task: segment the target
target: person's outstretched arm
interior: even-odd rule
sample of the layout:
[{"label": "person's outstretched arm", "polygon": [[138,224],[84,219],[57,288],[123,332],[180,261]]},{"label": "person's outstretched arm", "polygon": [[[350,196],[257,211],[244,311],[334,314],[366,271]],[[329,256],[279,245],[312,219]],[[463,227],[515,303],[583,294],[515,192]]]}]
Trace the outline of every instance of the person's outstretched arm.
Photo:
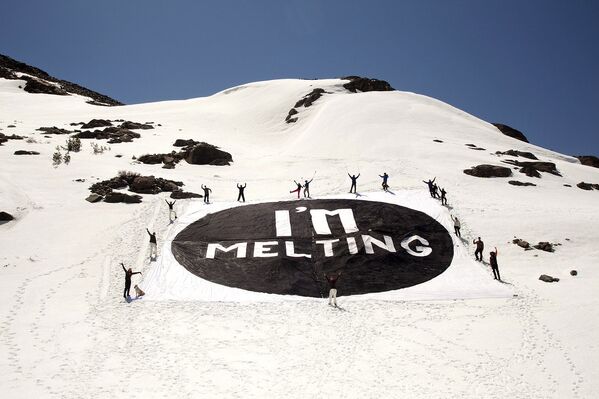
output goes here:
[{"label": "person's outstretched arm", "polygon": [[141,276],[142,272],[133,272],[132,275],[139,274],[140,274]]},{"label": "person's outstretched arm", "polygon": [[494,247],[495,251],[495,254],[497,257],[498,253],[497,247]]},{"label": "person's outstretched arm", "polygon": [[126,268],[125,268],[123,263],[122,262],[120,263],[122,267],[124,272],[126,273],[127,272]]},{"label": "person's outstretched arm", "polygon": [[150,229],[146,228],[147,233],[151,236],[152,235],[149,230]]},{"label": "person's outstretched arm", "polygon": [[432,181],[433,183],[436,179],[436,176]]},{"label": "person's outstretched arm", "polygon": [[360,177],[360,172],[356,177],[356,179]]},{"label": "person's outstretched arm", "polygon": [[349,176],[351,180],[352,176],[348,173],[348,178]]}]

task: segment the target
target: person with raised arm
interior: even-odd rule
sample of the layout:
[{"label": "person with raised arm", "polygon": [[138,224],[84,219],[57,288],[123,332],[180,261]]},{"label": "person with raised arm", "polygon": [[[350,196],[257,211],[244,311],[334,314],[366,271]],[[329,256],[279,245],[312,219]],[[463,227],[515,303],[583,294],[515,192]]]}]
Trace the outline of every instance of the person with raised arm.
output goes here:
[{"label": "person with raised arm", "polygon": [[247,185],[247,183],[245,183],[242,185],[238,183],[237,186],[237,187],[239,191],[237,201],[240,201],[245,202],[245,200],[244,191]]},{"label": "person with raised arm", "polygon": [[177,217],[176,213],[174,209],[174,205],[176,202],[176,200],[169,202],[169,201],[165,199],[166,202],[169,208],[169,218],[171,222],[175,219],[177,219]]},{"label": "person with raised arm", "polygon": [[157,256],[157,243],[156,234],[155,232],[151,233],[148,228],[146,230],[150,237],[150,259],[154,258],[155,260]]},{"label": "person with raised arm", "polygon": [[457,237],[461,237],[460,229],[461,227],[461,223],[458,218],[453,216],[454,215],[450,215],[454,223],[454,230],[455,234]]},{"label": "person with raised arm", "polygon": [[357,187],[357,180],[360,176],[360,174],[356,175],[351,175],[348,173],[349,178],[350,176],[351,182],[350,193],[356,193]]},{"label": "person with raised arm", "polygon": [[211,189],[206,186],[202,184],[201,187],[203,189],[204,193],[204,203],[208,204],[210,203],[209,198],[209,196],[212,191]]},{"label": "person with raised arm", "polygon": [[296,185],[297,186],[295,190],[291,190],[290,193],[294,193],[297,192],[297,196],[298,200],[300,198],[300,194],[302,187],[302,185],[296,181],[294,179],[294,182]]},{"label": "person with raised arm", "polygon": [[339,307],[337,305],[336,299],[337,293],[336,285],[337,281],[341,275],[343,273],[341,272],[337,273],[325,273],[324,275],[329,287],[329,306]]},{"label": "person with raised arm", "polygon": [[498,267],[497,259],[498,251],[496,247],[494,247],[495,251],[491,251],[490,254],[490,265],[492,269],[494,277],[494,279],[501,281],[501,280]]},{"label": "person with raised arm", "polygon": [[129,293],[131,286],[131,277],[136,274],[143,274],[140,272],[134,272],[133,273],[132,268],[126,269],[123,263],[121,261],[120,266],[121,264],[122,268],[125,273],[125,281],[124,298],[126,299],[130,297],[130,293]]}]

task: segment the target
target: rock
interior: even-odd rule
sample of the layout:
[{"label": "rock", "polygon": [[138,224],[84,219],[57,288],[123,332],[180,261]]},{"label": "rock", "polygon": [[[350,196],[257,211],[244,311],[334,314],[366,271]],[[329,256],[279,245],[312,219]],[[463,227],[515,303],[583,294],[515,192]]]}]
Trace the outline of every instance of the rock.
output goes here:
[{"label": "rock", "polygon": [[221,150],[217,147],[206,143],[200,143],[186,150],[185,155],[185,159],[188,163],[198,165],[229,165],[232,160],[232,156],[227,152]]},{"label": "rock", "polygon": [[203,196],[202,195],[191,192],[177,191],[173,191],[170,196],[171,198],[176,199],[181,199],[198,198],[202,198]]},{"label": "rock", "polygon": [[86,200],[87,201],[91,203],[95,203],[101,201],[103,198],[103,196],[93,193],[87,197]]},{"label": "rock", "polygon": [[141,156],[137,158],[141,163],[148,164],[156,164],[163,163],[164,154],[147,154]]},{"label": "rock", "polygon": [[45,132],[43,133],[52,135],[51,134],[57,135],[70,134],[74,132],[66,129],[58,128],[55,126],[51,127],[41,127],[35,130]]},{"label": "rock", "polygon": [[435,139],[432,141],[439,143],[443,143],[443,141],[441,140]]},{"label": "rock", "polygon": [[162,191],[157,185],[156,180],[154,176],[140,176],[136,177],[130,185],[129,190],[137,193],[148,194],[156,194]]},{"label": "rock", "polygon": [[492,124],[500,130],[503,134],[521,141],[527,142],[528,143],[529,142],[523,133],[505,124],[494,123]]},{"label": "rock", "polygon": [[536,184],[528,182],[522,182],[513,180],[509,180],[508,183],[515,186],[536,186]]},{"label": "rock", "polygon": [[482,164],[463,171],[466,174],[471,176],[488,178],[489,177],[508,177],[512,175],[511,169],[501,166]]},{"label": "rock", "polygon": [[84,182],[87,180],[83,178],[79,178],[72,181],[77,182]]},{"label": "rock", "polygon": [[112,124],[109,120],[99,119],[93,119],[89,121],[89,122],[82,125],[81,128],[86,129],[104,127],[108,126],[112,126]]},{"label": "rock", "polygon": [[577,274],[578,274],[576,270],[571,270],[570,273],[571,276],[577,276]]},{"label": "rock", "polygon": [[10,214],[4,211],[0,211],[0,221],[4,221],[3,222],[14,220],[14,217]]},{"label": "rock", "polygon": [[510,149],[510,150],[503,152],[497,151],[496,154],[501,155],[505,155],[528,158],[526,159],[538,160],[538,159],[534,154],[530,152],[526,152],[515,150]]},{"label": "rock", "polygon": [[18,150],[14,152],[14,155],[38,155],[41,153],[34,151]]},{"label": "rock", "polygon": [[559,279],[557,278],[552,277],[544,274],[539,277],[539,280],[550,283],[555,282],[559,282]]},{"label": "rock", "polygon": [[177,139],[173,145],[173,146],[178,147],[188,147],[193,146],[197,144],[199,144],[200,143],[192,139]]},{"label": "rock", "polygon": [[302,106],[306,107],[310,107],[315,101],[321,97],[323,93],[325,93],[324,89],[320,88],[316,88],[311,91],[311,92],[307,94],[294,105],[294,109]]},{"label": "rock", "polygon": [[557,169],[555,163],[550,162],[536,161],[523,161],[523,162],[515,160],[506,160],[502,162],[509,164],[517,166],[521,168],[519,172],[525,174],[530,177],[536,177],[540,178],[540,172],[549,173],[558,176],[562,176]]},{"label": "rock", "polygon": [[554,249],[552,244],[548,242],[540,242],[536,245],[534,245],[534,248],[548,252],[554,252]]},{"label": "rock", "polygon": [[[294,108],[292,108],[289,112],[285,120],[287,123],[294,123],[289,120],[292,119],[292,116],[298,114],[298,111]],[[295,118],[296,120],[298,119],[296,118]]]},{"label": "rock", "polygon": [[24,136],[20,136],[13,134],[9,136],[2,133],[0,133],[0,145],[2,145],[2,143],[6,142],[9,140],[21,140],[25,138]]},{"label": "rock", "polygon": [[565,184],[562,186],[569,187],[573,187],[569,184]]},{"label": "rock", "polygon": [[138,129],[146,130],[155,128],[152,125],[148,124],[136,123],[138,122],[124,121],[119,127],[123,129],[127,129],[131,130]]},{"label": "rock", "polygon": [[577,184],[577,187],[581,189],[586,190],[588,191],[593,190],[593,185],[590,183],[581,182]]},{"label": "rock", "polygon": [[175,168],[175,164],[173,163],[166,163],[161,167],[164,169],[173,169]]},{"label": "rock", "polygon": [[576,156],[576,157],[581,163],[583,165],[599,168],[599,158],[595,156],[589,155],[585,155],[587,156]]},{"label": "rock", "polygon": [[122,189],[128,187],[128,182],[124,179],[120,177],[116,177],[111,179],[98,182],[94,184],[88,189],[93,193],[104,196],[111,192],[114,189]]},{"label": "rock", "polygon": [[143,198],[139,195],[131,195],[123,193],[117,192],[110,192],[104,197],[104,202],[110,203],[141,203]]},{"label": "rock", "polygon": [[350,82],[343,85],[343,87],[351,92],[355,93],[359,91],[361,92],[380,91],[392,91],[396,90],[392,88],[388,82],[382,80],[366,78],[366,77],[353,76],[341,77],[342,80],[349,80]]},{"label": "rock", "polygon": [[298,118],[296,117],[292,118],[291,118],[287,120],[286,119],[286,123],[293,123],[297,122]]},{"label": "rock", "polygon": [[27,76],[23,76],[19,79],[26,80],[26,84],[23,90],[29,93],[40,94],[63,95],[68,95],[68,92],[59,85],[55,85],[42,80]]},{"label": "rock", "polygon": [[513,240],[513,243],[521,247],[522,248],[526,249],[530,247],[530,245],[527,241],[520,239],[517,238]]}]

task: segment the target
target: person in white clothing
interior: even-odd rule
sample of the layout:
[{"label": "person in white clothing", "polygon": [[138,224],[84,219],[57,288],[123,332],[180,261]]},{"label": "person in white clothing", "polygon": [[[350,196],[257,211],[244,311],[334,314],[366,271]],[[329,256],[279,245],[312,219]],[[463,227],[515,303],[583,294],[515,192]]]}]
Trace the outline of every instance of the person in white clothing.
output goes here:
[{"label": "person in white clothing", "polygon": [[337,293],[336,284],[338,279],[342,273],[341,272],[337,273],[325,274],[325,277],[329,286],[329,306],[332,306],[337,307],[336,297]]},{"label": "person in white clothing", "polygon": [[456,235],[456,236],[461,237],[460,228],[461,228],[461,224],[458,218],[457,217],[453,217],[453,215],[451,215],[451,217],[454,223],[454,231]]}]

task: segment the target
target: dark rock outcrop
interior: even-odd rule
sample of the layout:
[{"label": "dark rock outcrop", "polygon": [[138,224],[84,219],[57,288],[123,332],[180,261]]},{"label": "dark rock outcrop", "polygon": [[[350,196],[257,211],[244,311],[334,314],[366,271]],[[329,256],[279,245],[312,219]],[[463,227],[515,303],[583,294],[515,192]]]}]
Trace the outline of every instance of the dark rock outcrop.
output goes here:
[{"label": "dark rock outcrop", "polygon": [[44,134],[61,135],[74,133],[73,132],[66,129],[60,128],[59,128],[55,126],[51,127],[41,127],[35,130],[44,132]]},{"label": "dark rock outcrop", "polygon": [[507,125],[498,123],[493,123],[493,125],[499,129],[503,134],[521,141],[528,142],[526,143],[530,142],[528,140],[523,133]]},{"label": "dark rock outcrop", "polygon": [[109,192],[104,198],[104,202],[111,203],[141,203],[143,198],[139,195],[130,195],[125,193],[115,192]]},{"label": "dark rock outcrop", "polygon": [[112,126],[112,124],[109,120],[99,119],[93,119],[88,122],[83,124],[82,124],[81,128],[86,129],[97,128],[101,127]]},{"label": "dark rock outcrop", "polygon": [[68,92],[61,87],[53,84],[47,83],[43,80],[26,76],[24,76],[19,79],[27,81],[23,89],[28,93],[39,94],[62,95],[68,95]]},{"label": "dark rock outcrop", "polygon": [[349,80],[350,82],[344,84],[343,87],[348,90],[354,93],[358,92],[383,91],[395,91],[388,82],[382,80],[366,78],[366,77],[353,76],[341,77],[342,80]]},{"label": "dark rock outcrop", "polygon": [[495,153],[499,155],[504,155],[528,158],[526,159],[538,160],[538,159],[534,154],[530,152],[525,152],[511,149],[504,152],[498,151]]},{"label": "dark rock outcrop", "polygon": [[146,154],[138,157],[137,160],[142,163],[147,164],[158,164],[163,163],[164,165],[163,167],[167,169],[171,169],[175,167],[175,165],[183,159],[186,153],[182,152],[177,153],[173,150],[171,153],[165,154]]},{"label": "dark rock outcrop", "polygon": [[543,274],[539,278],[539,280],[550,283],[555,282],[559,282],[559,278],[555,278],[551,276]]},{"label": "dark rock outcrop", "polygon": [[160,192],[171,192],[181,190],[178,188],[184,184],[182,182],[174,181],[161,178],[156,178],[153,176],[138,176],[130,183],[129,187],[129,191],[144,194],[156,194]]},{"label": "dark rock outcrop", "polygon": [[536,186],[536,184],[528,182],[522,182],[513,180],[509,180],[508,183],[515,186]]},{"label": "dark rock outcrop", "polygon": [[177,139],[173,145],[173,146],[178,147],[189,147],[194,145],[199,144],[199,142],[192,139]]},{"label": "dark rock outcrop", "polygon": [[[79,85],[64,80],[60,80],[52,76],[40,69],[15,60],[10,57],[0,54],[0,69],[10,71],[2,73],[8,76],[13,75],[15,72],[24,73],[32,76],[43,81],[57,83],[61,89],[71,94],[76,94],[91,98],[97,102],[106,105],[123,105],[120,102],[109,97],[88,89]],[[27,84],[29,84],[29,80],[25,78],[19,78],[23,80],[27,80]]]},{"label": "dark rock outcrop", "polygon": [[584,165],[599,168],[599,158],[595,156],[589,155],[585,156],[576,156],[576,158]]},{"label": "dark rock outcrop", "polygon": [[575,270],[571,270],[570,273],[571,276],[577,276],[578,272]]},{"label": "dark rock outcrop", "polygon": [[492,177],[510,177],[512,174],[512,170],[506,167],[493,165],[483,164],[484,165],[479,165],[463,171],[466,174],[471,176],[487,178]]},{"label": "dark rock outcrop", "polygon": [[87,197],[86,200],[87,201],[91,203],[95,203],[101,201],[103,198],[103,196],[93,193]]},{"label": "dark rock outcrop", "polygon": [[0,133],[0,145],[1,145],[9,140],[22,140],[26,137],[23,136],[20,136],[13,134],[9,136],[2,133]]},{"label": "dark rock outcrop", "polygon": [[96,139],[98,140],[107,139],[109,143],[113,144],[115,143],[130,142],[134,139],[142,136],[140,134],[127,129],[125,129],[118,127],[110,126],[102,130],[86,131],[82,131],[75,134],[71,137],[76,137],[82,139]]},{"label": "dark rock outcrop", "polygon": [[229,165],[233,161],[230,153],[221,150],[216,146],[206,143],[200,143],[192,147],[189,147],[185,152],[185,159],[189,164],[204,165],[222,165],[220,166]]},{"label": "dark rock outcrop", "polygon": [[40,153],[36,151],[18,150],[14,152],[14,155],[40,155]]},{"label": "dark rock outcrop", "polygon": [[191,192],[179,191],[173,191],[170,195],[171,198],[176,199],[181,199],[198,198],[202,198],[203,196],[199,194]]},{"label": "dark rock outcrop", "polygon": [[91,192],[99,195],[104,196],[111,192],[114,189],[123,189],[128,186],[128,182],[124,179],[120,177],[115,177],[108,180],[101,181],[93,184],[89,189]]},{"label": "dark rock outcrop", "polygon": [[0,211],[0,221],[3,222],[14,220],[14,217],[10,214],[4,211]]},{"label": "dark rock outcrop", "polygon": [[521,247],[521,248],[528,249],[530,248],[530,244],[527,241],[517,238],[512,241],[512,242],[517,245]]},{"label": "dark rock outcrop", "polygon": [[541,176],[539,172],[543,172],[552,174],[558,176],[562,176],[557,169],[555,163],[550,162],[536,161],[523,161],[523,162],[515,160],[506,160],[502,162],[512,165],[520,167],[520,173],[526,174],[527,176],[540,178]]},{"label": "dark rock outcrop", "polygon": [[577,184],[577,187],[584,190],[590,191],[594,189],[599,190],[599,184],[595,184],[583,182],[581,182]]},{"label": "dark rock outcrop", "polygon": [[307,107],[309,107],[318,99],[325,93],[325,90],[321,88],[315,88],[309,93],[303,97],[303,98],[296,102],[294,108],[297,108],[302,106]]},{"label": "dark rock outcrop", "polygon": [[536,245],[534,245],[534,249],[535,247],[536,249],[548,252],[554,252],[553,244],[552,244],[548,242],[540,242]]},{"label": "dark rock outcrop", "polygon": [[138,122],[124,121],[119,127],[122,129],[127,129],[131,130],[140,129],[145,130],[154,129],[153,125],[148,124],[136,123]]}]

